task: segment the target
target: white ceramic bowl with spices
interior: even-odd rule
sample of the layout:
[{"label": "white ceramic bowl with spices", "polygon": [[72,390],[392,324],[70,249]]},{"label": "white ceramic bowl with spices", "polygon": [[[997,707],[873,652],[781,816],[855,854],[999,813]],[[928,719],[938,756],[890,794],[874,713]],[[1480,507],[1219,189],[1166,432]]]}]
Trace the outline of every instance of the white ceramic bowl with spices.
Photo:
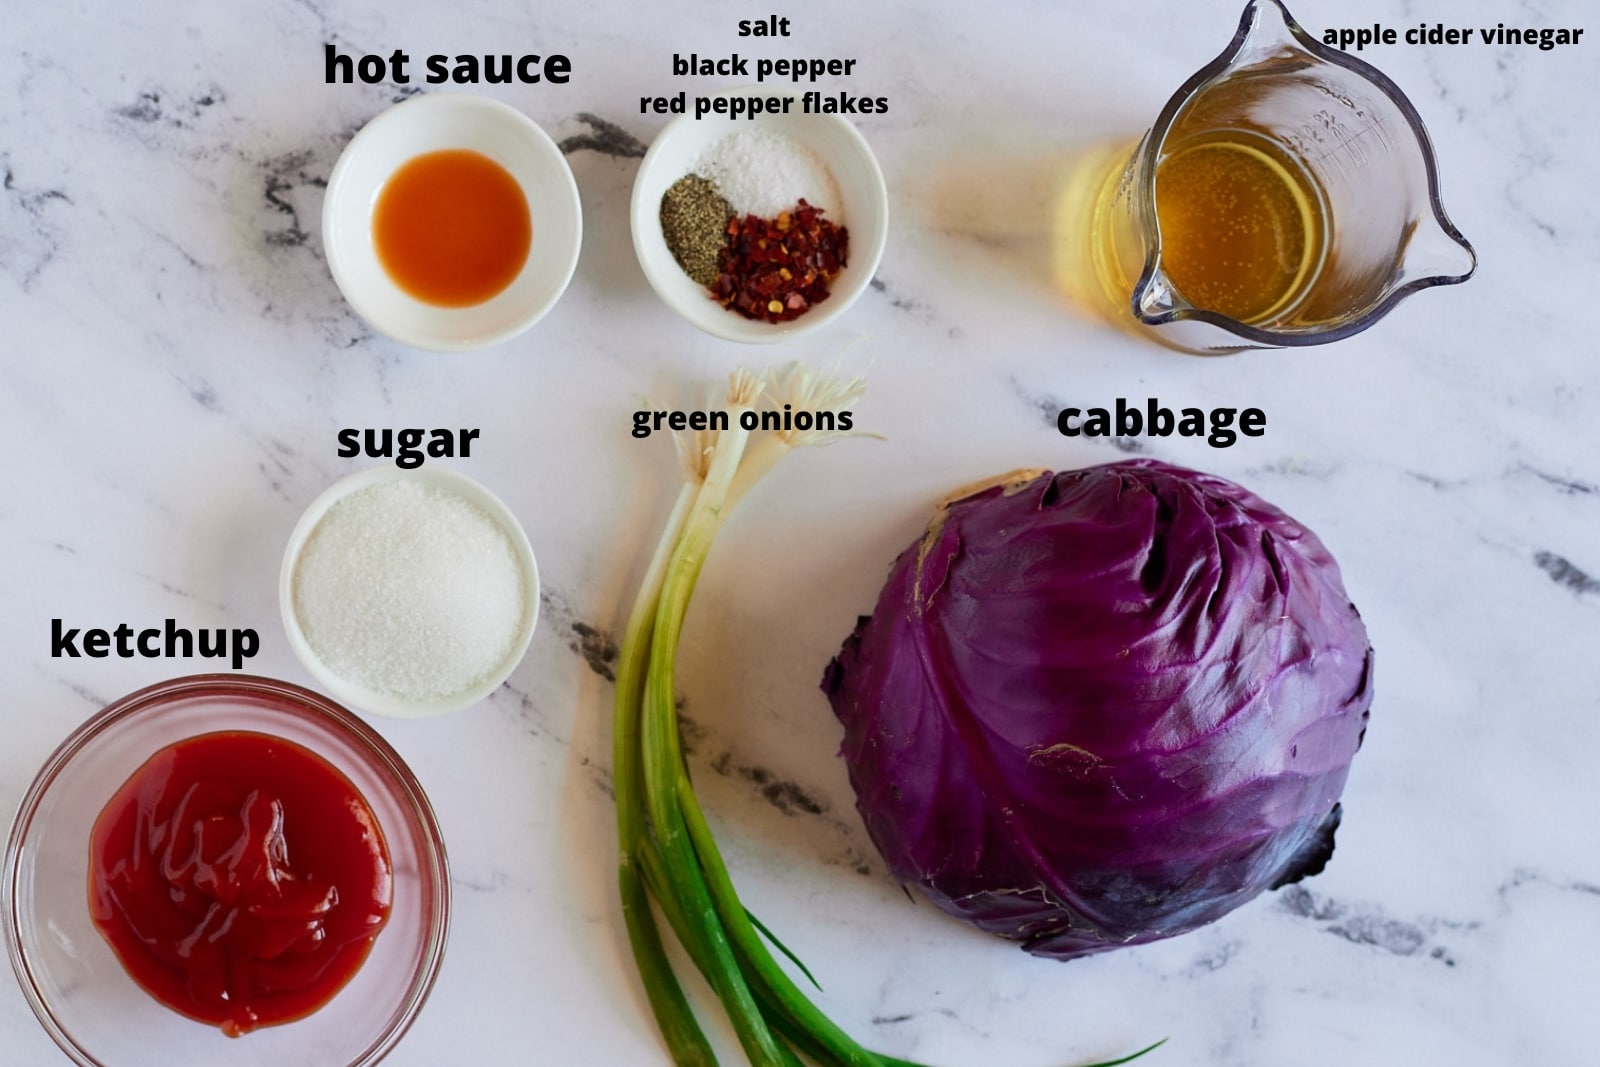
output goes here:
[{"label": "white ceramic bowl with spices", "polygon": [[[763,113],[753,118],[711,114],[700,120],[686,114],[671,121],[656,138],[637,171],[631,202],[631,230],[636,255],[650,285],[669,307],[701,330],[727,340],[744,343],[775,343],[819,329],[842,315],[868,287],[880,261],[888,232],[888,201],[885,180],[870,147],[855,125],[838,115],[804,114],[802,94],[763,86],[751,86],[727,90],[717,96],[791,100],[788,113]],[[841,201],[824,216],[849,231],[846,264],[829,286],[829,295],[795,319],[776,323],[749,318],[720,304],[705,287],[689,276],[676,260],[661,226],[661,198],[680,179],[693,172],[705,153],[731,134],[745,130],[768,130],[788,138],[814,153],[831,173]]]},{"label": "white ceramic bowl with spices", "polygon": [[[581,204],[576,182],[561,150],[542,128],[517,109],[493,99],[460,93],[437,93],[413,97],[374,117],[347,145],[327,180],[322,217],[324,251],[334,280],[353,309],[376,330],[413,347],[437,351],[464,351],[504,342],[523,332],[548,313],[566,289],[578,261],[582,232]],[[468,306],[440,306],[417,298],[404,289],[381,260],[376,231],[380,196],[401,168],[427,154],[463,150],[489,159],[512,177],[526,202],[529,239],[522,267],[494,294]]]},{"label": "white ceramic bowl with spices", "polygon": [[480,701],[504,683],[526,654],[538,617],[539,579],[535,558],[520,523],[502,501],[476,481],[450,470],[431,466],[410,469],[385,466],[367,469],[335,482],[306,509],[289,538],[280,573],[280,612],[290,646],[310,674],[334,697],[357,710],[397,718],[423,718],[455,712]]}]

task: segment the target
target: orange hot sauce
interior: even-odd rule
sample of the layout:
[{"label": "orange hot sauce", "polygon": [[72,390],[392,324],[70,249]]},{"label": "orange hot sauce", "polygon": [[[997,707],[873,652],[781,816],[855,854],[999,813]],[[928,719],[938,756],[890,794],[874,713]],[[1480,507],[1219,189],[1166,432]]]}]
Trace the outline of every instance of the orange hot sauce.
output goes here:
[{"label": "orange hot sauce", "polygon": [[481,153],[464,149],[449,149],[422,154],[404,163],[380,189],[371,222],[377,256],[387,274],[403,290],[420,301],[440,307],[467,307],[485,302],[504,290],[517,277],[528,257],[532,230],[528,203],[518,182],[505,168]]}]

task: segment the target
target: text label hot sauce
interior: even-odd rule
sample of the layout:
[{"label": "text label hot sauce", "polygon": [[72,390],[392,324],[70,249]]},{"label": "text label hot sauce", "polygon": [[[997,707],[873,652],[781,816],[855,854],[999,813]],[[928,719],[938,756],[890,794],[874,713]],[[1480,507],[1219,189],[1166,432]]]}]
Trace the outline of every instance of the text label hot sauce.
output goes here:
[{"label": "text label hot sauce", "polygon": [[88,891],[92,919],[132,978],[160,1002],[191,1018],[217,1026],[230,1036],[304,1017],[324,1005],[359,969],[390,914],[393,874],[384,837],[367,804],[348,780],[321,757],[296,744],[255,732],[224,732],[197,736],[158,751],[125,782],[102,811],[91,835]]}]

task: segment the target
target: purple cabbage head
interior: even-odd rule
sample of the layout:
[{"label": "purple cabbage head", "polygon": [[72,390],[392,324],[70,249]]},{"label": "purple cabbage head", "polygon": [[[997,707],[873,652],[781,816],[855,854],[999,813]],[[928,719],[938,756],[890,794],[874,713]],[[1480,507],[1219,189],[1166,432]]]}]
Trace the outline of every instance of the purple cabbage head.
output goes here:
[{"label": "purple cabbage head", "polygon": [[1312,532],[1237,484],[1179,467],[1141,459],[1064,473],[1026,474],[941,506],[926,534],[897,559],[872,616],[863,617],[826,673],[823,686],[846,732],[842,750],[869,834],[898,880],[918,886],[942,909],[1044,956],[1068,958],[1179,934],[1215,920],[1260,893],[1320,871],[1330,856],[1349,764],[1362,741],[1372,695],[1372,648],[1331,556]]}]

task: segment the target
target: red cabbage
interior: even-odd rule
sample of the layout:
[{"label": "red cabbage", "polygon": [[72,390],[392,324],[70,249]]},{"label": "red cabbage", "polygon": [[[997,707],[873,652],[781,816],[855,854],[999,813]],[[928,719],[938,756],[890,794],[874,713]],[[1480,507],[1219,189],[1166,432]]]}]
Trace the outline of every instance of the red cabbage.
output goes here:
[{"label": "red cabbage", "polygon": [[917,886],[944,910],[1045,956],[1068,958],[1179,934],[1215,920],[1258,894],[1318,872],[1330,856],[1349,764],[1361,743],[1372,697],[1372,649],[1331,556],[1312,532],[1240,486],[1222,479],[1147,459],[1055,474],[1027,474],[942,505],[925,536],[898,557],[872,616],[862,618],[822,682],[845,732],[842,750],[869,834],[898,880]]}]

